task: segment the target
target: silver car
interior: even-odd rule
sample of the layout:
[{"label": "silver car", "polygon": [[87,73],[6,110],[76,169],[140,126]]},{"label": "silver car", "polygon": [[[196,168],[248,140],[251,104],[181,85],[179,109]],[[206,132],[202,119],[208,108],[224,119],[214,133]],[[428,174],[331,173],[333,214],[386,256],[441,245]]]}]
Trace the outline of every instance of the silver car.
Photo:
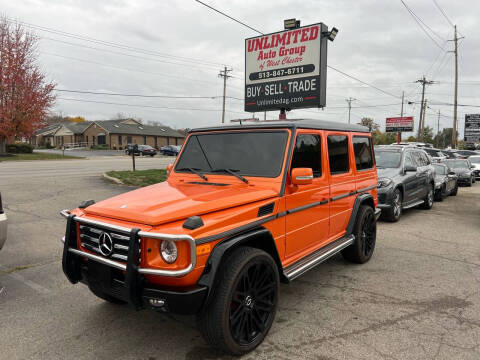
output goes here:
[{"label": "silver car", "polygon": [[1,250],[6,240],[7,234],[7,217],[3,209],[1,195],[0,193],[0,248]]}]

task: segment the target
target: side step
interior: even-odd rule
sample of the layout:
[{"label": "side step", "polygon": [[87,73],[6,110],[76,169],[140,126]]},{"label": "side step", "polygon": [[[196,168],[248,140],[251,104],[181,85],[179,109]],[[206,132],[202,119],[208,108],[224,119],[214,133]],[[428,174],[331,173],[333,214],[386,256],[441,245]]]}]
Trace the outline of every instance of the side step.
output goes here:
[{"label": "side step", "polygon": [[404,206],[402,204],[402,209],[409,209],[424,203],[424,200],[419,200],[411,204]]},{"label": "side step", "polygon": [[284,269],[284,274],[287,278],[290,281],[294,279],[303,274],[317,265],[318,265],[339,252],[353,243],[355,239],[355,235],[349,235],[349,236],[341,238],[319,249],[313,253],[301,259],[300,260]]}]

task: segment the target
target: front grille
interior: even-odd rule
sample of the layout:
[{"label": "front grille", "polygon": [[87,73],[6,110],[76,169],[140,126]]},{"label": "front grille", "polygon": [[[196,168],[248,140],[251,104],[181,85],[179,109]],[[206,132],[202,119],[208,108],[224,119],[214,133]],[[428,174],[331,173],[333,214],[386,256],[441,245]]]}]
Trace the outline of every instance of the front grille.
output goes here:
[{"label": "front grille", "polygon": [[[86,249],[95,252],[102,256],[114,259],[123,261],[127,261],[129,246],[130,237],[122,233],[109,231],[89,226],[84,225],[80,225],[80,234],[81,246]],[[112,249],[111,253],[107,257],[103,254],[99,247],[100,243],[100,238],[104,233],[109,235],[112,241]]]}]

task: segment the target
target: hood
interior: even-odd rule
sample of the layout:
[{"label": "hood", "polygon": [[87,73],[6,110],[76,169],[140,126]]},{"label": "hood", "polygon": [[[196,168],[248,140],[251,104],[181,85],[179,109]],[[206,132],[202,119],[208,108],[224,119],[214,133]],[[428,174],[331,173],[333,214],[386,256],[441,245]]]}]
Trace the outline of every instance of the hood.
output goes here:
[{"label": "hood", "polygon": [[468,175],[472,172],[468,169],[460,168],[453,168],[452,171],[454,172],[458,175]]},{"label": "hood", "polygon": [[85,209],[86,215],[94,215],[150,225],[154,226],[187,218],[191,216],[204,214],[267,199],[279,195],[275,190],[244,184],[230,184],[226,186],[190,184],[186,183],[173,185],[167,181],[122,194],[94,204]]},{"label": "hood", "polygon": [[377,168],[378,179],[379,178],[392,178],[400,173],[400,168]]}]

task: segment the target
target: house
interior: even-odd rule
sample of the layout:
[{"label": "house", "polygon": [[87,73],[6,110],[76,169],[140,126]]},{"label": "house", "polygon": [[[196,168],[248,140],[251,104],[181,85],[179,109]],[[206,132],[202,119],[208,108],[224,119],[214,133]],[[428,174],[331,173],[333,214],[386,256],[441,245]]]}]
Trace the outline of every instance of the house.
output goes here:
[{"label": "house", "polygon": [[185,136],[178,132],[166,126],[159,126],[145,125],[134,119],[118,119],[116,120],[90,121],[76,123],[67,121],[48,126],[38,131],[32,138],[32,144],[38,146],[46,145],[49,142],[52,146],[83,147],[87,147],[97,145],[105,145],[110,149],[121,149],[125,148],[127,144],[145,144],[157,148],[166,145],[180,145],[183,143]]}]

